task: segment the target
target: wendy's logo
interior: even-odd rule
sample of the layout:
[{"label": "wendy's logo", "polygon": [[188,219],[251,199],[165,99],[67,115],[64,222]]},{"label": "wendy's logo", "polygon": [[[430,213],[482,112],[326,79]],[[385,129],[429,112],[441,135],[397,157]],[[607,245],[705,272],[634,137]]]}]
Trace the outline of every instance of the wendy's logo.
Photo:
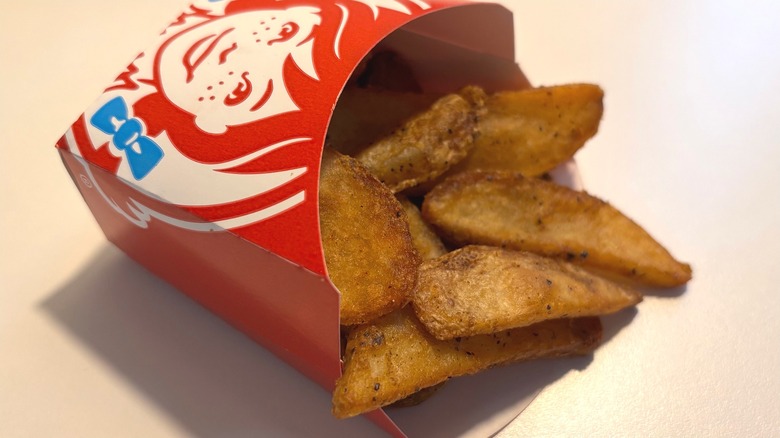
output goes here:
[{"label": "wendy's logo", "polygon": [[[196,231],[207,231],[243,229],[294,209],[310,216],[316,196],[317,166],[327,123],[327,104],[320,96],[336,97],[357,60],[376,43],[364,34],[373,27],[386,30],[402,22],[400,15],[414,16],[432,8],[422,0],[240,0],[215,2],[195,0],[195,4],[164,32],[154,47],[138,57],[85,115],[83,127],[77,123],[62,141],[85,161],[82,177],[85,187],[96,190],[115,211],[140,227],[146,227],[153,220]],[[111,190],[85,165],[88,161],[116,175],[134,190]]]},{"label": "wendy's logo", "polygon": [[229,128],[299,109],[287,89],[283,75],[284,63],[290,57],[298,68],[311,78],[318,79],[313,60],[314,31],[321,22],[318,7],[299,6],[275,10],[251,10],[210,20],[190,28],[172,37],[159,51],[157,65],[161,89],[168,100],[181,109],[194,115],[196,125],[206,133],[221,134]]}]

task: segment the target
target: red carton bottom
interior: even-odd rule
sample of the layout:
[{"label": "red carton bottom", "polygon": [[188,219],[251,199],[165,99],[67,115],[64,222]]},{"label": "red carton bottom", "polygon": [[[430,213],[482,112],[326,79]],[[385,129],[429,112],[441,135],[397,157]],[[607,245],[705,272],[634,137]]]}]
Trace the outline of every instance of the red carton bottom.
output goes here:
[{"label": "red carton bottom", "polygon": [[[162,276],[175,287],[252,338],[325,388],[331,388],[340,374],[339,359],[339,324],[336,320],[326,321],[320,314],[338,314],[338,295],[326,279],[281,258],[231,233],[221,232],[197,233],[152,220],[145,231],[139,234],[137,226],[121,217],[107,200],[107,193],[120,193],[131,190],[113,175],[61,149],[61,157],[90,209],[109,240],[156,275]],[[270,283],[280,292],[276,294],[263,293]]]}]

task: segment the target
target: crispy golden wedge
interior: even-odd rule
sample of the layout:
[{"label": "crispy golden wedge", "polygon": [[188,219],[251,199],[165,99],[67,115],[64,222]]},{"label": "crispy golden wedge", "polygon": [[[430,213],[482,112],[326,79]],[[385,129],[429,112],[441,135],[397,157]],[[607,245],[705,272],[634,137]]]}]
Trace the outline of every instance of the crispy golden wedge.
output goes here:
[{"label": "crispy golden wedge", "polygon": [[407,120],[430,107],[436,101],[437,96],[432,95],[359,88],[352,87],[344,90],[334,110],[329,126],[327,136],[328,143],[335,149],[341,153],[354,156],[363,149],[390,134]]},{"label": "crispy golden wedge", "polygon": [[544,255],[563,258],[569,261],[611,272],[624,278],[645,285],[666,287],[684,284],[692,278],[690,265],[676,261],[671,254],[638,225],[607,203],[584,192],[578,192],[543,180],[526,178],[518,173],[471,171],[451,177],[437,187],[426,196],[422,210],[424,218],[444,233],[448,239],[459,244],[483,244],[528,251]]},{"label": "crispy golden wedge", "polygon": [[329,276],[341,293],[340,309],[342,326],[363,323],[404,306],[408,301],[415,283],[419,261],[417,253],[413,246],[403,208],[389,190],[366,171],[357,161],[326,148],[323,154],[320,182],[319,204],[321,233],[325,258]]},{"label": "crispy golden wedge", "polygon": [[445,96],[435,102],[428,110],[413,117],[391,134],[358,153],[356,157],[375,176],[389,187],[394,193],[433,179],[447,171],[453,164],[464,158],[473,145],[478,132],[477,127],[477,119],[483,110],[485,93],[477,87],[468,87],[461,92]]},{"label": "crispy golden wedge", "polygon": [[417,284],[412,299],[416,315],[432,335],[443,340],[489,333],[525,326],[551,319],[606,315],[636,304],[643,300],[640,293],[601,278],[569,263],[529,253],[485,246],[467,246],[433,260],[426,261],[421,265]]},{"label": "crispy golden wedge", "polygon": [[498,365],[530,359],[588,353],[596,347],[602,336],[602,328],[598,318],[589,318],[546,321],[532,326],[498,333],[446,341],[437,340],[427,333],[408,306],[368,324],[356,327],[348,338],[343,376],[337,381],[333,396],[333,414],[339,418],[351,417],[392,403],[425,388],[441,383],[451,377],[471,374]]},{"label": "crispy golden wedge", "polygon": [[422,260],[430,260],[442,256],[447,252],[445,247],[441,240],[435,232],[423,219],[420,211],[417,206],[404,196],[397,194],[397,198],[405,210],[413,243],[419,254]]},{"label": "crispy golden wedge", "polygon": [[478,169],[491,170],[509,170],[519,172],[527,176],[539,176],[569,159],[597,132],[603,112],[603,91],[599,86],[587,84],[573,84],[516,91],[500,92],[490,96],[486,102],[486,113],[479,121],[480,134],[471,153],[451,169],[450,174],[462,171]]},{"label": "crispy golden wedge", "polygon": [[519,172],[527,176],[540,176],[570,159],[597,132],[603,112],[603,91],[597,85],[583,84],[566,85],[500,92],[489,96],[486,100],[485,110],[478,123],[480,134],[468,155],[435,180],[408,189],[409,194],[424,195],[447,177],[469,170],[506,170]]}]

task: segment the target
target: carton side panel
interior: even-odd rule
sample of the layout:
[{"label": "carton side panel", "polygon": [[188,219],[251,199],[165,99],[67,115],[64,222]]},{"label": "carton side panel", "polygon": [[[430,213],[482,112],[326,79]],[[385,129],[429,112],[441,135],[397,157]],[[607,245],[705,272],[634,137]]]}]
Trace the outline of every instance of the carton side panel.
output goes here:
[{"label": "carton side panel", "polygon": [[114,176],[95,166],[84,162],[66,151],[60,150],[61,156],[82,195],[108,239],[145,267],[273,352],[325,388],[330,390],[340,373],[339,357],[338,294],[325,279],[312,273],[228,232],[195,232],[185,230],[151,219],[144,229],[125,219],[103,197],[104,190],[131,190]]}]

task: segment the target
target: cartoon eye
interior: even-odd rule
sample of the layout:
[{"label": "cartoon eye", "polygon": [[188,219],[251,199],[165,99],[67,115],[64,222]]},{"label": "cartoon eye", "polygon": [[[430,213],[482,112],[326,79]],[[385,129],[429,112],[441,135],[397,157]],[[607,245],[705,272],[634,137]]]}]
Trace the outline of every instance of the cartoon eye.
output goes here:
[{"label": "cartoon eye", "polygon": [[208,57],[215,49],[221,39],[234,30],[234,28],[231,28],[218,35],[214,34],[210,35],[195,42],[185,53],[182,62],[187,74],[186,82],[188,83],[193,80],[195,71]]},{"label": "cartoon eye", "polygon": [[234,42],[232,45],[220,53],[219,58],[219,65],[224,64],[227,60],[228,55],[232,52],[238,49],[238,45]]}]

